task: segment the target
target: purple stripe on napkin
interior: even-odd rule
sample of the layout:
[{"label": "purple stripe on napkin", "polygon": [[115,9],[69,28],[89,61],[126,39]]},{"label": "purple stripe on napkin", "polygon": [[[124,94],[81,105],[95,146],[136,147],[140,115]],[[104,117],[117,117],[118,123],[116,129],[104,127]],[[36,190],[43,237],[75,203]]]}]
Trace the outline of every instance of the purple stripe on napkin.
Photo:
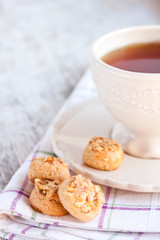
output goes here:
[{"label": "purple stripe on napkin", "polygon": [[18,213],[17,216],[22,217],[22,214]]},{"label": "purple stripe on napkin", "polygon": [[54,226],[58,226],[60,224],[58,222],[54,222],[53,224]]},{"label": "purple stripe on napkin", "polygon": [[44,227],[44,229],[49,229],[47,228],[51,225],[49,224],[45,224]]},{"label": "purple stripe on napkin", "polygon": [[12,240],[16,235],[15,234],[11,234],[11,237],[10,235],[9,240]]},{"label": "purple stripe on napkin", "polygon": [[[153,209],[150,207],[120,207],[116,206],[118,207],[112,206],[103,206],[102,209],[106,209],[121,210],[126,210],[141,211],[149,211]],[[160,208],[156,208],[153,210],[160,210]]]},{"label": "purple stripe on napkin", "polygon": [[16,206],[18,201],[22,195],[21,193],[26,187],[28,183],[28,175],[27,175],[24,180],[22,184],[21,189],[19,190],[17,195],[12,202],[10,209],[13,210],[15,210]]},{"label": "purple stripe on napkin", "polygon": [[29,226],[25,228],[20,232],[23,234],[24,234],[32,228],[33,228],[33,226]]},{"label": "purple stripe on napkin", "polygon": [[[25,190],[26,187],[28,183],[28,176],[27,174],[21,186],[20,190],[19,190],[17,195],[12,202],[10,209],[13,210],[15,210],[17,204],[22,195],[21,192],[21,191]],[[35,158],[37,154],[37,152],[40,148],[41,144],[42,141],[41,140],[39,144],[38,144],[36,149],[32,157],[33,158]]]},{"label": "purple stripe on napkin", "polygon": [[137,236],[138,237],[134,237],[133,240],[140,240],[140,239],[144,233],[143,232],[139,232]]},{"label": "purple stripe on napkin", "polygon": [[30,195],[26,193],[22,190],[19,190],[11,189],[9,190],[3,191],[2,194],[5,193],[9,192],[13,192],[18,193],[28,198],[29,198]]},{"label": "purple stripe on napkin", "polygon": [[[99,220],[98,224],[98,228],[102,228],[103,227],[103,223],[107,208],[102,208]],[[107,187],[107,189],[105,199],[105,206],[107,207],[108,202],[111,190],[111,187]]]}]

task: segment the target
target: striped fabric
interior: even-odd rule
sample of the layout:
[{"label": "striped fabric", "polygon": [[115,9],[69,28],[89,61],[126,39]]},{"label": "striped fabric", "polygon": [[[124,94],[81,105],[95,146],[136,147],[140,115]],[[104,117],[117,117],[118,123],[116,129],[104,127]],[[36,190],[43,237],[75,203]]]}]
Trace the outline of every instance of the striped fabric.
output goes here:
[{"label": "striped fabric", "polygon": [[[67,240],[90,239],[97,240],[102,239],[109,240],[113,239],[117,240],[160,239],[160,193],[139,193],[120,190],[104,186],[102,186],[102,189],[105,194],[105,202],[99,215],[93,220],[91,222],[83,223],[69,215],[61,217],[52,217],[33,211],[29,204],[29,195],[33,188],[33,184],[28,181],[27,173],[31,160],[37,156],[42,156],[53,153],[53,149],[50,141],[51,127],[49,127],[48,131],[24,163],[15,174],[0,196],[0,236],[11,240],[14,239],[63,239]],[[95,87],[91,80],[89,71],[87,72],[69,98],[61,111],[65,111],[68,107],[85,99],[96,96],[96,92]],[[41,152],[47,152],[44,154]]]}]

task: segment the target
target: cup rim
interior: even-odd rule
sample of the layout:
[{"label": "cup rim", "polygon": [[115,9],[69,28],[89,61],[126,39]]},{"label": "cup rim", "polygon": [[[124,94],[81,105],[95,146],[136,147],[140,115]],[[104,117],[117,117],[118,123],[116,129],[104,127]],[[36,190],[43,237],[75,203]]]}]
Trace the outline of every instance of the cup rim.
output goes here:
[{"label": "cup rim", "polygon": [[91,44],[90,52],[90,56],[95,58],[98,64],[99,64],[105,68],[106,68],[110,71],[119,74],[123,75],[130,74],[130,75],[139,77],[143,75],[144,78],[144,76],[153,77],[157,79],[157,77],[160,77],[160,73],[151,73],[137,72],[120,69],[103,62],[101,59],[96,56],[94,49],[97,44],[107,37],[116,35],[117,34],[122,33],[128,31],[134,31],[142,29],[144,30],[151,29],[159,29],[160,31],[160,25],[156,24],[158,25],[145,25],[135,26],[119,29],[108,33],[103,35],[94,41],[92,45]]}]

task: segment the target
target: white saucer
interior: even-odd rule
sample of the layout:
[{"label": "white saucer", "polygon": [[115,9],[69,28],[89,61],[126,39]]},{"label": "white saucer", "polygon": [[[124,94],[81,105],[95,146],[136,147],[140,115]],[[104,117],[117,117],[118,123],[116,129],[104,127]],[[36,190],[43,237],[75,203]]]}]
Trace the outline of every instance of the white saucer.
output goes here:
[{"label": "white saucer", "polygon": [[102,184],[117,188],[141,192],[160,192],[160,159],[156,160],[148,159],[144,159],[138,158],[125,154],[125,158],[121,166],[117,170],[111,171],[107,171],[97,170],[86,165],[82,162],[81,158],[82,152],[84,148],[88,142],[93,136],[97,136],[110,137],[110,133],[115,123],[116,122],[99,101],[98,99],[92,99],[84,102],[80,104],[74,106],[58,117],[53,127],[52,141],[55,153],[65,161],[69,163],[70,167],[74,172],[82,174],[87,177],[96,182]]}]

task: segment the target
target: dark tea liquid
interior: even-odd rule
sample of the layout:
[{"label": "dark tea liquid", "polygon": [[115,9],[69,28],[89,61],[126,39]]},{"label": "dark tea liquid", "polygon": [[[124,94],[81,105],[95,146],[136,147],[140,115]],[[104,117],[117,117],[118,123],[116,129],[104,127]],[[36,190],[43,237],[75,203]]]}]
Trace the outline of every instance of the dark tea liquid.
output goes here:
[{"label": "dark tea liquid", "polygon": [[117,68],[129,71],[147,73],[160,73],[160,43],[142,43],[144,44],[139,44],[129,45],[119,49],[113,51],[105,55],[101,58],[102,61],[108,64]]}]

